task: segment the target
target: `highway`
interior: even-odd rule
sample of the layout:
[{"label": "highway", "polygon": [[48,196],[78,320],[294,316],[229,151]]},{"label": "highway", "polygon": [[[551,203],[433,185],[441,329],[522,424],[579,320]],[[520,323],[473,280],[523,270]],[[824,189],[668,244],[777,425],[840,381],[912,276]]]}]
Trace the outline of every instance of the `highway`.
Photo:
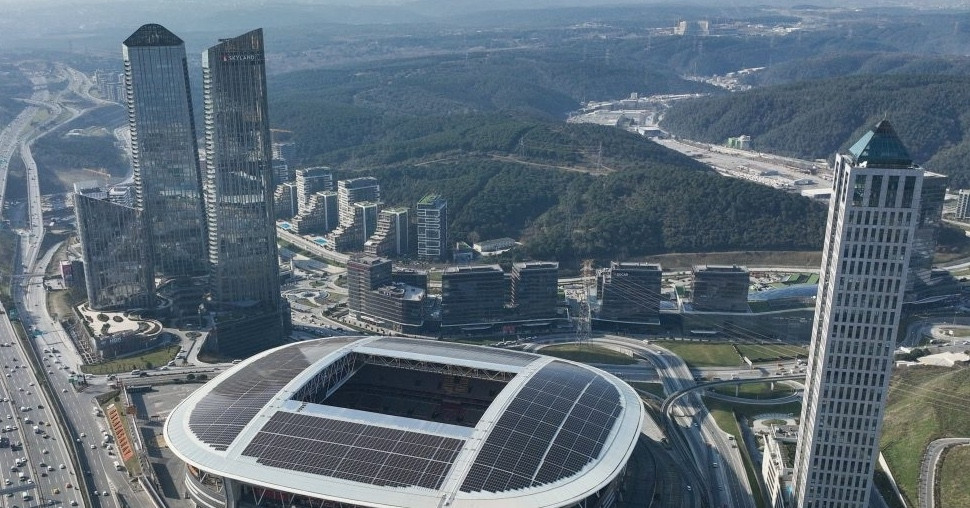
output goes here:
[{"label": "highway", "polygon": [[[681,452],[692,459],[696,482],[695,492],[702,490],[710,505],[720,507],[725,506],[743,508],[755,507],[752,490],[748,482],[740,452],[725,432],[720,429],[704,405],[700,394],[689,393],[677,400],[673,413],[677,416],[670,419],[668,436],[674,446],[683,437]],[[595,342],[623,346],[654,364],[667,396],[696,386],[693,375],[682,359],[661,347],[625,337],[609,336],[601,339],[591,339]],[[767,378],[764,370],[747,370],[737,369],[738,378],[742,373],[747,380]]]},{"label": "highway", "polygon": [[[13,429],[2,434],[23,446],[0,460],[0,465],[11,484],[1,489],[3,506],[79,505],[120,507],[118,493],[134,500],[134,506],[146,506],[130,489],[126,472],[116,470],[113,443],[104,443],[102,433],[107,427],[105,420],[94,415],[93,393],[76,391],[70,379],[80,360],[66,334],[47,309],[43,275],[54,249],[41,255],[44,233],[38,169],[31,150],[31,143],[55,127],[105,103],[89,94],[90,80],[80,72],[65,66],[55,65],[52,79],[68,81],[67,86],[52,96],[46,89],[47,76],[29,75],[35,89],[25,108],[0,134],[0,189],[5,187],[11,158],[17,153],[23,160],[26,171],[27,197],[26,216],[14,227],[21,237],[11,290],[19,317],[30,336],[27,344],[21,344],[15,335],[8,315],[4,314],[0,328],[0,342],[12,345],[0,348],[0,363],[3,367],[0,390],[7,401],[0,401],[0,430],[9,424]],[[70,422],[61,422],[52,411],[49,396],[55,396]],[[71,105],[78,97],[95,105],[81,110]],[[68,445],[78,454],[81,463],[72,465]],[[16,466],[16,457],[26,458],[23,466]],[[28,486],[29,500],[18,489]],[[49,113],[40,121],[36,120],[43,109]],[[81,492],[78,487],[87,484],[89,492]],[[24,482],[19,479],[20,471],[24,473]],[[0,449],[0,457],[8,454]],[[52,347],[57,351],[44,353]],[[41,386],[49,387],[46,394]]]}]

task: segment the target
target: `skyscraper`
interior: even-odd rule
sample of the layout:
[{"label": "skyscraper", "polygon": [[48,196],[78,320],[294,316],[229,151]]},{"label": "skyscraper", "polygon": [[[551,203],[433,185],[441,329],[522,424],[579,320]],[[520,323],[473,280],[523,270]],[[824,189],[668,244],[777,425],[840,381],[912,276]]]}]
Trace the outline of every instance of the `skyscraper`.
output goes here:
[{"label": "skyscraper", "polygon": [[[112,310],[151,306],[153,301],[154,282],[148,249],[148,243],[144,237],[146,232],[143,211],[112,200],[112,192],[93,183],[85,184],[75,184],[74,200],[78,234],[80,240],[89,308],[97,310]],[[119,197],[124,198],[124,193],[116,193]]]},{"label": "skyscraper", "polygon": [[136,206],[144,212],[156,276],[176,278],[205,275],[207,268],[200,170],[185,51],[183,41],[161,25],[147,23],[134,32],[123,44],[126,98],[130,130]]},{"label": "skyscraper", "polygon": [[894,342],[899,321],[920,206],[923,169],[914,164],[889,122],[883,119],[845,153],[836,155],[833,196],[830,202],[802,413],[794,470],[794,505],[802,508],[868,507],[893,359]]},{"label": "skyscraper", "polygon": [[417,254],[419,258],[429,260],[442,260],[447,254],[447,202],[440,194],[431,194],[424,197],[416,205],[417,229]]},{"label": "skyscraper", "polygon": [[257,29],[235,38],[223,40],[203,53],[203,70],[206,168],[205,183],[210,279],[211,308],[216,311],[216,345],[221,353],[242,356],[279,344],[288,324],[288,314],[281,303],[274,213],[270,139],[262,29]]}]

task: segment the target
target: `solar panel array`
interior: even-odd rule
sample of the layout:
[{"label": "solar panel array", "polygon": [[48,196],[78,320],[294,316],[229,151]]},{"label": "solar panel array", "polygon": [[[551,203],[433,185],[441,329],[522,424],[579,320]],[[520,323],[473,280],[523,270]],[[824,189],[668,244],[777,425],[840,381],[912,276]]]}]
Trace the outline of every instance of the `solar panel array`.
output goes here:
[{"label": "solar panel array", "polygon": [[393,351],[428,354],[449,358],[509,365],[519,367],[523,367],[536,360],[540,356],[535,354],[491,348],[427,340],[392,338],[381,338],[372,343],[373,346]]},{"label": "solar panel array", "polygon": [[241,371],[222,381],[193,408],[189,418],[189,429],[204,443],[217,450],[226,450],[252,418],[287,384],[298,374],[327,354],[360,338],[340,338],[283,348],[244,366]]},{"label": "solar panel array", "polygon": [[255,457],[258,463],[268,466],[326,476],[379,486],[402,487],[415,486],[439,490],[464,441],[460,439],[344,421],[303,414],[277,412],[243,451],[243,455]]},{"label": "solar panel array", "polygon": [[605,442],[621,411],[619,392],[612,384],[593,372],[564,362],[554,361],[543,368],[530,379],[511,402],[482,446],[461,487],[464,492],[490,491],[495,492],[533,487],[574,475],[599,456]]}]

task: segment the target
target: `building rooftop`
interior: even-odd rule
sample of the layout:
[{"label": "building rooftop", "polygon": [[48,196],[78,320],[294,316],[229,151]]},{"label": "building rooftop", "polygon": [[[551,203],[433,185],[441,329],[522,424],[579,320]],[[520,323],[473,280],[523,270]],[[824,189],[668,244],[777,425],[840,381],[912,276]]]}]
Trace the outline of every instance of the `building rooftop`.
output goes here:
[{"label": "building rooftop", "polygon": [[160,24],[145,24],[140,27],[130,36],[124,41],[124,45],[130,47],[163,46],[177,46],[183,44],[182,40]]},{"label": "building rooftop", "polygon": [[878,166],[902,166],[906,167],[913,166],[913,161],[908,152],[888,120],[882,120],[873,129],[868,132],[847,150],[854,156],[858,164],[866,163]]},{"label": "building rooftop", "polygon": [[[373,336],[327,338],[287,345],[258,354],[229,369],[188,397],[172,412],[165,425],[165,437],[176,456],[194,467],[253,485],[352,505],[472,508],[519,506],[571,506],[593,495],[621,474],[638,440],[644,415],[637,393],[612,375],[584,365],[529,353],[435,341]],[[478,420],[458,424],[373,409],[353,408],[333,401],[343,387],[356,383],[373,393],[379,379],[392,389],[434,391],[437,383],[415,383],[431,375],[444,375],[443,408],[461,409],[460,394],[492,393]],[[402,381],[386,381],[387,374]]]}]

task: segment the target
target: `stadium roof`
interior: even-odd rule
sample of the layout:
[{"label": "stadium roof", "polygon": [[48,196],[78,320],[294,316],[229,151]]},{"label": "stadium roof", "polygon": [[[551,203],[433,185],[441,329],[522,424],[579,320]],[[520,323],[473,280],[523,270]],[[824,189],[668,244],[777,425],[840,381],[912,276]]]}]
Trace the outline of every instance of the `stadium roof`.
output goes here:
[{"label": "stadium roof", "polygon": [[[435,341],[385,337],[339,337],[291,344],[259,354],[228,370],[181,402],[166,422],[165,435],[171,449],[185,462],[206,471],[252,485],[318,498],[364,506],[449,506],[456,507],[569,506],[593,494],[620,475],[639,437],[643,411],[637,393],[611,375],[588,366],[529,353]],[[307,402],[307,392],[333,392],[366,362],[388,361],[399,367],[425,371],[436,366],[474,372],[473,377],[493,376],[506,383],[473,427]]]}]

